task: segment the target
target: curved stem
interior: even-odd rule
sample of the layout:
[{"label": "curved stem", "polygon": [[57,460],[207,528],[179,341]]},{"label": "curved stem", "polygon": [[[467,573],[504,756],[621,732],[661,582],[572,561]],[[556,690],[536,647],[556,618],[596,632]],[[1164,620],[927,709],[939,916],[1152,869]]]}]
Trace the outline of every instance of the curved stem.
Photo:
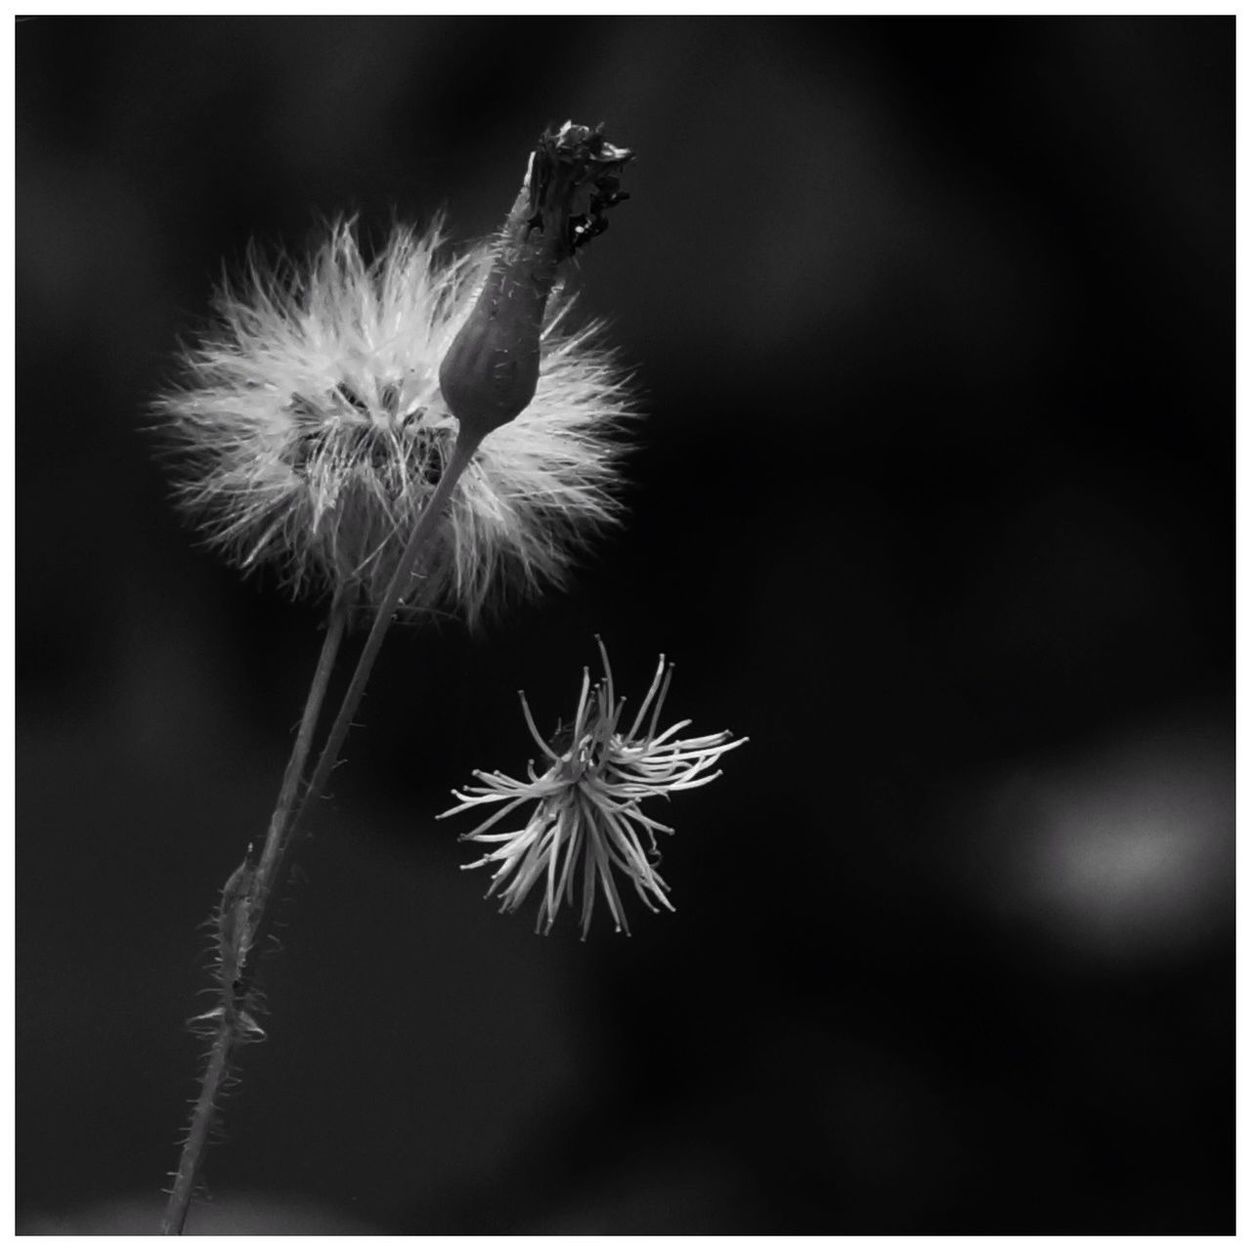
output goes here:
[{"label": "curved stem", "polygon": [[345,629],[348,604],[343,594],[333,601],[323,643],[258,865],[253,869],[251,845],[244,862],[225,885],[219,917],[220,1005],[209,1015],[218,1014],[218,1024],[163,1219],[162,1234],[181,1234],[208,1141],[209,1132],[224,1082],[228,1076],[230,1056],[236,1045],[257,1034],[255,1024],[237,1008],[242,988],[236,983],[256,936],[254,896],[263,874],[272,874],[281,857],[282,841],[308,757],[333,667]]}]

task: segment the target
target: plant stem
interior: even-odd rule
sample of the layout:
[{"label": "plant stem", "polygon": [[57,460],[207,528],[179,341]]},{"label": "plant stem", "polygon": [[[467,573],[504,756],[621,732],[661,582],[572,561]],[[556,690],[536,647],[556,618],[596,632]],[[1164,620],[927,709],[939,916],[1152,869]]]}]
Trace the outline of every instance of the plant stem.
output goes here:
[{"label": "plant stem", "polygon": [[242,964],[246,965],[249,953],[260,931],[260,922],[276,882],[276,873],[283,860],[291,822],[291,815],[304,774],[321,708],[347,620],[348,602],[342,591],[333,602],[327,636],[310,689],[309,701],[298,732],[296,744],[284,775],[277,803],[272,815],[251,888],[248,908],[249,940],[242,954]]},{"label": "plant stem", "polygon": [[[248,1017],[241,1018],[236,1003],[241,989],[236,983],[236,973],[241,970],[255,937],[253,898],[262,875],[273,871],[312,744],[314,733],[346,624],[348,604],[345,595],[338,595],[333,601],[319,657],[258,866],[253,870],[251,846],[242,867],[250,884],[240,896],[241,913],[230,897],[233,884],[241,880],[237,870],[223,892],[219,956],[222,999],[219,1021],[162,1223],[162,1234],[181,1234],[204,1154],[215,1109],[228,1073],[231,1053],[255,1028]],[[230,951],[226,950],[226,926],[234,926],[230,936]]]},{"label": "plant stem", "polygon": [[[221,1014],[162,1226],[163,1234],[181,1234],[222,1084],[228,1075],[231,1054],[238,1045],[258,1036],[257,1028],[243,1007],[250,993],[277,890],[284,879],[289,853],[313,798],[324,790],[345,740],[386,633],[423,548],[433,536],[460,477],[471,460],[481,439],[462,430],[439,482],[413,530],[380,605],[310,780],[296,801],[333,664],[344,629],[347,605],[342,597],[336,598],[305,710],[259,859],[252,869],[252,848],[241,869],[246,874],[234,915],[240,930],[231,935],[230,969],[223,972]],[[226,910],[231,883],[222,896]]]},{"label": "plant stem", "polygon": [[188,1132],[183,1144],[178,1166],[162,1222],[161,1235],[182,1235],[192,1193],[207,1144],[219,1094],[229,1072],[230,1056],[236,1042],[237,1023],[224,1014],[216,1030]]},{"label": "plant stem", "polygon": [[451,457],[430,500],[419,518],[377,613],[311,779],[290,823],[291,838],[285,841],[284,848],[289,847],[313,799],[323,791],[335,766],[384,638],[422,548],[435,532],[443,510],[449,502],[459,478],[470,462],[481,439],[467,434],[463,428]]}]

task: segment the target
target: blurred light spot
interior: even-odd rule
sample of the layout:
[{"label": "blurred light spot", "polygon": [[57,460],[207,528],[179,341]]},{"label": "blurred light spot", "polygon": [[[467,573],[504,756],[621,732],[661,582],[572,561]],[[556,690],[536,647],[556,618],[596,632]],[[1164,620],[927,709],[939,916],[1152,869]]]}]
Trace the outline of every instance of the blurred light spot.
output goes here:
[{"label": "blurred light spot", "polygon": [[1158,958],[1188,953],[1214,940],[1226,941],[1233,919],[1233,775],[1231,743],[1224,731],[1173,728],[1163,733],[1137,733],[1118,742],[1089,748],[1065,764],[1023,768],[995,789],[978,849],[979,885],[990,888],[985,897],[1058,944],[1110,959]]}]

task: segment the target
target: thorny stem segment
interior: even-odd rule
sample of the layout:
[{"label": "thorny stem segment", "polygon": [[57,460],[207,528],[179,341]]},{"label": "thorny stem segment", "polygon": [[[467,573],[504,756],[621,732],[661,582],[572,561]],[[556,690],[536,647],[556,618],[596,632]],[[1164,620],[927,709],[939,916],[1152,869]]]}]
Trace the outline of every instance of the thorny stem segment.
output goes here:
[{"label": "thorny stem segment", "polygon": [[258,864],[253,864],[253,848],[225,886],[218,918],[217,951],[220,1002],[197,1021],[216,1021],[210,1053],[162,1223],[162,1234],[181,1234],[209,1138],[209,1134],[225,1081],[229,1076],[231,1055],[237,1046],[259,1035],[259,1030],[246,1008],[247,990],[242,978],[269,899],[274,889],[274,870],[280,861],[291,812],[307,762],[326,691],[346,625],[348,606],[346,596],[338,595],[332,604],[326,632],[297,733]]},{"label": "thorny stem segment", "polygon": [[215,1033],[200,1093],[196,1101],[191,1123],[183,1147],[161,1227],[162,1235],[182,1235],[198,1171],[207,1145],[219,1094],[229,1073],[230,1058],[236,1042],[236,1027],[227,1015],[223,1015]]},{"label": "thorny stem segment", "polygon": [[462,433],[437,487],[412,532],[374,621],[310,781],[295,802],[347,616],[346,600],[336,599],[300,726],[259,859],[253,867],[251,851],[224,890],[220,921],[221,963],[221,1002],[205,1016],[218,1020],[208,1061],[162,1225],[162,1234],[182,1234],[222,1087],[229,1075],[231,1056],[237,1047],[259,1036],[259,1030],[246,1008],[275,894],[284,879],[289,852],[312,798],[323,791],[335,765],[388,628],[425,544],[434,534],[457,483],[476,450],[479,439]]}]

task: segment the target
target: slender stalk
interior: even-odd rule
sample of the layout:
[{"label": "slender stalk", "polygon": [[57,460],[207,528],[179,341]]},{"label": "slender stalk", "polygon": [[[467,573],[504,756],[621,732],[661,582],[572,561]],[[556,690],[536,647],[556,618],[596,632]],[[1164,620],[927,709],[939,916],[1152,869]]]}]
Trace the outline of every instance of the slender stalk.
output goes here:
[{"label": "slender stalk", "polygon": [[259,931],[260,905],[271,889],[275,872],[281,862],[291,821],[291,815],[305,771],[317,723],[347,620],[348,604],[346,595],[340,591],[333,603],[325,641],[311,685],[309,699],[297,736],[297,740],[287,767],[256,869],[249,908],[252,937]]},{"label": "slender stalk", "polygon": [[[458,480],[470,462],[480,440],[462,429],[451,457],[429,502],[419,517],[378,610],[333,724],[329,731],[315,770],[288,826],[289,837],[283,840],[274,875],[277,881],[282,859],[292,844],[313,799],[325,789],[365,690],[365,686],[401,597],[424,545],[435,533],[443,511],[450,501]],[[256,934],[262,934],[273,885],[272,879],[266,888],[267,893],[258,899]]]},{"label": "slender stalk", "polygon": [[235,1023],[223,1015],[214,1037],[201,1087],[183,1147],[161,1227],[162,1235],[182,1235],[192,1192],[207,1145],[219,1093],[229,1073],[230,1057],[237,1041]]},{"label": "slender stalk", "polygon": [[236,983],[256,933],[250,896],[255,892],[257,880],[277,862],[301,778],[304,773],[328,684],[346,625],[348,603],[341,594],[333,601],[325,634],[293,748],[289,758],[258,866],[253,869],[251,845],[245,860],[224,888],[219,923],[221,1004],[212,1012],[218,1014],[218,1023],[162,1223],[162,1234],[181,1234],[207,1144],[214,1113],[230,1067],[231,1053],[249,1036],[256,1036],[255,1023],[239,1010],[240,986]]},{"label": "slender stalk", "polygon": [[330,676],[346,621],[346,600],[336,598],[300,726],[259,858],[253,864],[252,849],[223,892],[223,939],[231,949],[223,952],[222,1002],[209,1016],[220,1014],[200,1092],[178,1166],[162,1226],[162,1234],[182,1234],[194,1186],[202,1162],[217,1101],[229,1071],[232,1052],[259,1032],[245,1008],[277,889],[284,879],[288,856],[312,799],[324,790],[342,748],[384,638],[425,543],[431,539],[460,479],[481,439],[462,431],[438,484],[411,535],[378,610],[310,780],[296,802]]}]

